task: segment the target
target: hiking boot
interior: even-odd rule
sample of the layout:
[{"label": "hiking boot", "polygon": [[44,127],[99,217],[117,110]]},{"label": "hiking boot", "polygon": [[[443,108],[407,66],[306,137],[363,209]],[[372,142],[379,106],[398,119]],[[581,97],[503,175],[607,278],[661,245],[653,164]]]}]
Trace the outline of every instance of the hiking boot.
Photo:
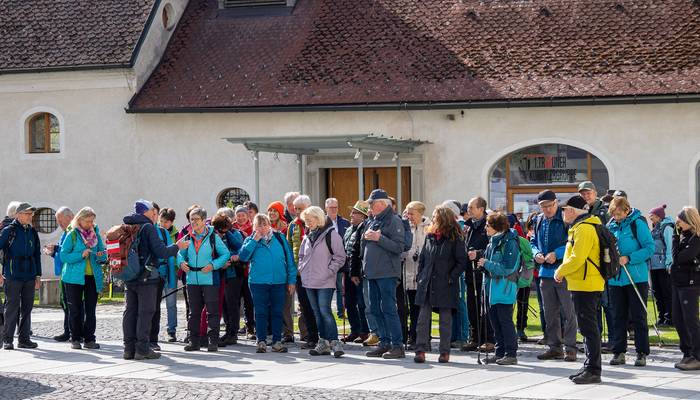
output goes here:
[{"label": "hiking boot", "polygon": [[134,360],[147,360],[158,359],[162,356],[158,353],[157,353],[151,349],[149,349],[148,353],[144,354],[137,352],[134,355]]},{"label": "hiking boot", "polygon": [[696,359],[693,357],[691,357],[690,360],[685,363],[679,363],[678,368],[679,369],[685,371],[689,371],[700,370],[700,361]]},{"label": "hiking boot", "polygon": [[402,346],[395,346],[391,348],[392,349],[381,356],[385,359],[394,359],[405,358],[405,354]]},{"label": "hiking boot", "polygon": [[157,342],[151,342],[150,344],[150,348],[154,351],[161,351],[161,347],[159,346]]},{"label": "hiking boot", "polygon": [[601,375],[594,374],[589,371],[584,371],[584,372],[576,376],[571,379],[575,384],[596,384],[601,383]]},{"label": "hiking boot", "polygon": [[58,342],[67,342],[70,338],[70,334],[66,332],[60,335],[54,336],[53,339],[54,340]]},{"label": "hiking boot", "polygon": [[210,352],[217,352],[218,350],[219,344],[218,346],[218,341],[214,340],[213,340],[211,341],[210,341],[207,347],[207,351]]},{"label": "hiking boot", "polygon": [[360,344],[362,343],[369,338],[369,334],[360,334],[359,337],[354,340],[353,343],[357,343]]},{"label": "hiking boot", "polygon": [[369,351],[365,353],[366,358],[367,357],[374,357],[378,358],[383,356],[386,353],[390,351],[390,347],[378,346],[375,350]]},{"label": "hiking boot", "polygon": [[333,357],[335,358],[339,358],[345,354],[343,347],[343,343],[341,341],[337,340],[331,343],[331,348],[333,353]]},{"label": "hiking boot", "polygon": [[678,369],[681,364],[686,364],[692,360],[694,358],[692,357],[688,357],[684,356],[681,361],[674,364],[674,367]]},{"label": "hiking boot", "polygon": [[194,341],[190,341],[190,343],[184,347],[184,350],[187,351],[200,351],[201,349],[201,347],[199,343],[195,343]]},{"label": "hiking boot", "polygon": [[638,367],[642,367],[646,366],[646,355],[642,353],[638,353],[635,361],[634,365]]},{"label": "hiking boot", "polygon": [[71,344],[71,349],[75,349],[77,350],[82,349],[81,343],[78,341],[72,341]]},{"label": "hiking boot", "polygon": [[351,333],[342,339],[342,342],[346,343],[350,342],[354,342],[355,340],[359,338],[359,334],[353,333]]},{"label": "hiking boot", "polygon": [[363,342],[363,346],[375,346],[379,345],[380,341],[379,337],[375,334],[373,333],[369,335],[369,337],[364,341]]},{"label": "hiking boot", "polygon": [[328,343],[329,342],[324,339],[320,339],[317,344],[315,348],[314,348],[309,351],[309,354],[313,356],[330,355],[331,351],[330,347]]},{"label": "hiking boot", "polygon": [[542,360],[558,360],[565,359],[565,355],[564,354],[561,350],[557,350],[549,348],[546,352],[545,352],[541,354],[537,355],[537,359]]},{"label": "hiking boot", "polygon": [[439,363],[447,363],[449,362],[450,354],[451,353],[443,352],[441,353],[440,354],[438,360]]},{"label": "hiking boot", "polygon": [[226,336],[224,340],[219,342],[221,347],[221,343],[224,343],[226,346],[231,345],[237,345],[237,337],[233,336]]},{"label": "hiking boot", "polygon": [[177,341],[176,334],[174,333],[169,333],[167,334],[168,338],[167,341],[171,343],[173,343]]},{"label": "hiking boot", "polygon": [[576,377],[584,373],[585,371],[585,367],[581,367],[577,372],[569,376],[569,379],[572,380]]},{"label": "hiking boot", "polygon": [[124,350],[123,355],[123,359],[126,360],[133,360],[135,356],[135,352],[133,351]]},{"label": "hiking boot", "polygon": [[425,352],[421,351],[417,351],[415,354],[414,359],[413,359],[415,363],[424,363],[425,361]]},{"label": "hiking boot", "polygon": [[460,349],[466,344],[465,341],[458,340],[450,343],[450,348],[456,349]]},{"label": "hiking boot", "polygon": [[479,350],[486,353],[493,352],[495,349],[495,345],[492,343],[488,343],[488,342],[479,346]]},{"label": "hiking boot", "polygon": [[566,351],[564,359],[564,361],[569,362],[575,362],[577,359],[577,351],[575,350],[571,350],[573,351]]},{"label": "hiking boot", "polygon": [[239,334],[237,335],[245,335],[248,331],[246,327],[243,327],[239,329],[237,333]]},{"label": "hiking boot", "polygon": [[30,340],[25,340],[27,341],[22,341],[18,342],[18,348],[27,349],[33,349],[38,347],[37,343],[34,342]]},{"label": "hiking boot", "polygon": [[499,365],[504,366],[513,365],[517,365],[517,358],[515,357],[506,356],[496,360],[496,364]]},{"label": "hiking boot", "polygon": [[299,347],[304,350],[312,349],[316,348],[318,342],[308,341],[307,341]]},{"label": "hiking boot", "polygon": [[528,338],[526,334],[524,333],[519,333],[518,336],[519,341],[522,343],[524,343],[528,341]]},{"label": "hiking boot", "polygon": [[624,353],[619,353],[621,354],[615,354],[613,358],[611,359],[609,364],[612,365],[624,365],[626,364],[625,355]]},{"label": "hiking boot", "polygon": [[474,351],[478,350],[479,345],[475,342],[469,342],[462,346],[461,351],[468,352]]},{"label": "hiking boot", "polygon": [[274,343],[271,347],[272,352],[281,353],[287,353],[288,351],[287,347],[285,347],[281,341],[277,341],[279,342]]},{"label": "hiking boot", "polygon": [[86,343],[82,346],[86,349],[95,350],[100,349],[100,345],[94,341],[90,341],[92,342],[84,342]]},{"label": "hiking boot", "polygon": [[261,341],[257,343],[256,353],[266,353],[267,349],[267,345],[265,341]]},{"label": "hiking boot", "polygon": [[495,364],[498,359],[503,358],[495,355],[492,356],[489,356],[485,357],[484,362],[484,363],[489,364]]},{"label": "hiking boot", "polygon": [[294,337],[290,335],[286,335],[288,336],[284,336],[281,341],[283,343],[294,343]]}]

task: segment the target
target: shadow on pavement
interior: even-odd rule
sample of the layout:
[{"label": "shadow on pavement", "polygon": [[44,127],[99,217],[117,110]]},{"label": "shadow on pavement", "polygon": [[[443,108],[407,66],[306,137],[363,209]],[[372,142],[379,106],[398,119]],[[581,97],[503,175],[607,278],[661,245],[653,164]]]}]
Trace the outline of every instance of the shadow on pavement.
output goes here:
[{"label": "shadow on pavement", "polygon": [[56,388],[44,385],[38,382],[14,377],[7,377],[0,374],[0,397],[4,400],[19,400],[26,399],[54,392]]}]

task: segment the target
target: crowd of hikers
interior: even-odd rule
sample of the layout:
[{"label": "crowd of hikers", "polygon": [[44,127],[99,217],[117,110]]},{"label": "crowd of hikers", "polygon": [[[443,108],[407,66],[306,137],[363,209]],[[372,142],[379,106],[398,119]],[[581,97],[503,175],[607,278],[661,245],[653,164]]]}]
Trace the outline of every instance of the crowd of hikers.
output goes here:
[{"label": "crowd of hikers", "polygon": [[[95,224],[96,212],[87,206],[74,213],[64,206],[56,212],[56,220],[63,232],[57,243],[41,247],[32,219],[35,208],[25,202],[11,202],[0,235],[3,268],[0,283],[4,288],[3,348],[12,351],[16,328],[19,348],[37,348],[31,338],[31,315],[35,291],[41,285],[41,252],[53,258],[65,316],[62,333],[53,338],[77,349],[99,349],[96,336],[96,307],[107,273],[125,283],[125,308],[123,316],[124,359],[159,359],[161,304],[166,303],[167,341],[177,342],[177,293],[182,289],[187,309],[185,351],[210,350],[237,344],[239,335],[254,341],[256,352],[287,352],[289,343],[297,341],[313,356],[342,357],[346,343],[367,345],[366,357],[405,358],[405,350],[413,350],[415,363],[424,363],[431,348],[433,312],[438,314],[438,362],[448,363],[452,349],[478,352],[477,361],[507,366],[517,364],[518,343],[529,340],[525,334],[531,287],[536,291],[545,350],[536,357],[541,360],[577,361],[577,330],[585,340],[585,363],[570,379],[577,384],[600,383],[602,351],[612,353],[611,365],[625,364],[629,334],[634,338],[635,366],[643,367],[650,352],[647,297],[651,293],[659,317],[654,326],[675,326],[684,358],[674,365],[680,370],[700,370],[700,216],[696,208],[684,207],[673,219],[661,205],[645,214],[631,206],[624,191],[612,191],[601,200],[592,181],[579,184],[579,194],[560,202],[555,192],[546,189],[536,196],[540,211],[522,221],[514,215],[488,209],[486,200],[478,196],[463,204],[449,199],[427,214],[426,204],[414,200],[398,211],[395,200],[380,188],[349,208],[349,221],[340,216],[338,200],[329,197],[320,209],[308,196],[292,191],[262,211],[252,202],[210,213],[196,203],[185,211],[187,226],[175,228],[176,211],[143,199],[135,202],[133,213],[123,218],[123,223],[101,232]],[[341,338],[332,306],[335,297],[338,316],[347,317],[351,331]],[[292,315],[298,316],[298,337]],[[606,329],[608,341],[601,340]]]}]

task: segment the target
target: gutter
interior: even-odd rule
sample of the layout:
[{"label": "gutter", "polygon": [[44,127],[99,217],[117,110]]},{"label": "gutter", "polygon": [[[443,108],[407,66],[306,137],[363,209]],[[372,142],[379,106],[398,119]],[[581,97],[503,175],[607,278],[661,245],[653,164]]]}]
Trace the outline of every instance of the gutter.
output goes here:
[{"label": "gutter", "polygon": [[688,94],[624,96],[606,97],[588,97],[510,100],[463,101],[455,102],[418,102],[349,104],[268,106],[238,107],[193,107],[135,108],[131,105],[125,109],[126,113],[132,114],[141,113],[145,114],[154,113],[234,113],[309,112],[344,111],[391,111],[424,110],[479,109],[512,108],[546,107],[587,106],[612,105],[674,104],[700,102],[700,93],[690,93]]}]

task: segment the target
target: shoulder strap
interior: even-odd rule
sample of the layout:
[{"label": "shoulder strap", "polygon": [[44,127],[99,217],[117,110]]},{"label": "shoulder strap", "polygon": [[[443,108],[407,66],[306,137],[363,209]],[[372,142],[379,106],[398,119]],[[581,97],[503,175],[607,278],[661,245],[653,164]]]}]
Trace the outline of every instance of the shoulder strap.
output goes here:
[{"label": "shoulder strap", "polygon": [[213,227],[211,227],[211,231],[209,235],[210,246],[212,250],[212,258],[214,259],[218,258],[218,255],[216,249],[216,233]]},{"label": "shoulder strap", "polygon": [[12,245],[16,237],[16,229],[14,225],[8,225],[9,231],[9,235],[7,248],[9,249]]},{"label": "shoulder strap", "polygon": [[631,223],[630,227],[634,238],[638,243],[639,244],[637,228],[637,223],[638,219],[636,219]]},{"label": "shoulder strap", "polygon": [[335,255],[334,254],[334,252],[332,248],[332,240],[331,235],[332,231],[336,228],[331,228],[325,236],[325,242],[331,256]]},{"label": "shoulder strap", "polygon": [[277,231],[273,231],[273,235],[279,243],[283,250],[285,258],[285,264],[286,264],[289,257],[288,256],[288,250],[283,239],[282,238],[281,234]]}]

